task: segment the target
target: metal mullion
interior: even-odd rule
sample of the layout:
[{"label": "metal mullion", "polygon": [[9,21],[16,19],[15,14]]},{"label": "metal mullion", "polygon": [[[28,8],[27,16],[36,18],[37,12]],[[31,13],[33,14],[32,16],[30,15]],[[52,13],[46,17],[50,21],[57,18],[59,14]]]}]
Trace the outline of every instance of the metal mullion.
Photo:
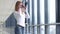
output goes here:
[{"label": "metal mullion", "polygon": [[[44,4],[45,8],[45,24],[48,24],[48,0],[43,1],[45,2],[45,6]],[[45,34],[48,34],[48,27],[49,26],[45,25]]]},{"label": "metal mullion", "polygon": [[[37,0],[37,24],[40,24],[40,0]],[[37,34],[40,34],[40,26],[37,26]]]},{"label": "metal mullion", "polygon": [[[32,0],[32,24],[33,26],[34,24],[34,0]],[[32,26],[31,33],[32,34],[34,34],[34,27]]]}]

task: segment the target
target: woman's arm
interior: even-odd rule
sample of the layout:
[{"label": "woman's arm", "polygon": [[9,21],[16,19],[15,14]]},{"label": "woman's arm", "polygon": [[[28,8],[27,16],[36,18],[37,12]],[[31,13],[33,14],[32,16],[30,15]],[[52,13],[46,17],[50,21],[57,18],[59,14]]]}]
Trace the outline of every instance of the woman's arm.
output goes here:
[{"label": "woman's arm", "polygon": [[30,18],[30,14],[29,16],[28,12],[25,12],[25,18]]}]

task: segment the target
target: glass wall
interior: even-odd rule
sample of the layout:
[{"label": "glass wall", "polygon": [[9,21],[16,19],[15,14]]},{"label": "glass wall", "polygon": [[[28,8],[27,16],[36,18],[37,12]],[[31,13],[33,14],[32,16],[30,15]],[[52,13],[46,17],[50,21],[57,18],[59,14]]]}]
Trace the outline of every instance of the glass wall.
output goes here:
[{"label": "glass wall", "polygon": [[[55,11],[56,7],[55,4],[56,6],[55,2],[56,4],[56,0],[28,0],[28,11],[30,15],[30,21],[29,19],[27,23],[28,23],[27,27],[28,25],[27,29],[27,33],[32,34],[56,34],[56,25],[49,25],[47,24],[52,24],[56,23],[56,9]],[[42,24],[44,25],[41,25]],[[45,26],[45,24],[46,24],[46,25]],[[29,25],[31,26],[28,26]],[[40,25],[40,26],[39,27],[39,25]]]}]

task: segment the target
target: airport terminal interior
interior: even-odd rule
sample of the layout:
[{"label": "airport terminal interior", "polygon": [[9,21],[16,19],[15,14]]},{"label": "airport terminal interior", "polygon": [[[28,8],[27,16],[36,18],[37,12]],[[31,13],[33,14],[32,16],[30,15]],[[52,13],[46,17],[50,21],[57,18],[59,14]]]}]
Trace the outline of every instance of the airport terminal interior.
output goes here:
[{"label": "airport terminal interior", "polygon": [[30,19],[26,19],[26,24],[25,25],[26,27],[24,29],[24,34],[60,34],[60,11],[59,13],[60,9],[60,0],[4,0],[0,0],[0,34],[15,34],[15,30],[16,20],[15,20],[13,15],[15,4],[17,1],[22,1],[24,3],[27,1],[28,4],[27,5],[26,10],[29,14],[30,15]]}]

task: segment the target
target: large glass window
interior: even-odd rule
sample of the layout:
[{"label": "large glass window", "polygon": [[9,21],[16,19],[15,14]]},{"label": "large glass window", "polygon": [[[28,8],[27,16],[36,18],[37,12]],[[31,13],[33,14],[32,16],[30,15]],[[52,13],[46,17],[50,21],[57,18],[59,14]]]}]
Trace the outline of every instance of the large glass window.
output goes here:
[{"label": "large glass window", "polygon": [[[49,20],[48,18],[48,23],[52,23],[50,24],[55,23],[56,23],[56,0],[48,0],[48,16]],[[52,34],[56,34],[56,25],[50,25],[49,28],[49,33]]]},{"label": "large glass window", "polygon": [[[32,34],[56,34],[56,25],[50,25],[48,24],[52,24],[56,23],[56,5],[55,7],[56,3],[55,5],[56,1],[57,0],[29,0],[29,2],[27,3],[29,3],[28,7],[28,11],[30,14],[30,21],[28,25],[27,24],[28,27],[26,28],[28,28],[27,31],[28,29],[27,33]],[[31,26],[28,26],[29,24]],[[43,25],[42,26],[42,24],[43,24]],[[34,25],[35,25],[35,26],[34,27]],[[38,27],[38,25],[39,25],[39,26]],[[29,32],[28,33],[28,31],[29,31]]]}]

